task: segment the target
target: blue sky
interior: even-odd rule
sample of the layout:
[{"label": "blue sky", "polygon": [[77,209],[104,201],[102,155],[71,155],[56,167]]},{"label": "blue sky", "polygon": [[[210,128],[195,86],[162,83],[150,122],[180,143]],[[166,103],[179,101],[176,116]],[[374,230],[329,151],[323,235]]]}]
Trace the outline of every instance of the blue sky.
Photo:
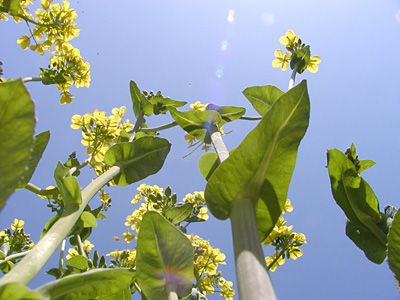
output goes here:
[{"label": "blue sky", "polygon": [[[290,28],[306,43],[311,45],[311,53],[322,58],[318,73],[312,74],[307,71],[297,77],[297,82],[307,78],[311,104],[310,126],[301,144],[288,198],[292,200],[294,212],[284,215],[294,231],[305,233],[308,242],[303,248],[304,255],[296,261],[289,260],[271,275],[278,299],[400,299],[392,275],[386,263],[375,265],[344,235],[344,214],[334,201],[331,194],[326,164],[326,149],[337,148],[343,151],[354,142],[360,159],[373,159],[377,164],[363,174],[380,200],[381,210],[387,205],[400,206],[398,151],[400,147],[398,131],[400,126],[399,67],[400,2],[392,0],[381,2],[371,0],[335,1],[234,1],[153,0],[149,1],[118,1],[119,7],[107,1],[70,1],[78,14],[77,21],[82,33],[73,42],[91,65],[92,82],[89,89],[73,89],[74,102],[60,107],[58,91],[54,88],[30,82],[28,86],[37,108],[37,133],[50,129],[52,140],[31,182],[42,187],[55,184],[52,174],[58,160],[64,161],[75,150],[82,161],[86,158],[85,150],[80,143],[81,133],[69,127],[71,116],[99,109],[110,114],[113,107],[128,106],[127,119],[135,121],[130,109],[129,80],[135,80],[141,89],[160,91],[176,100],[240,106],[247,108],[246,115],[255,116],[255,112],[241,93],[246,87],[271,84],[286,90],[291,72],[272,68],[275,49],[283,49],[278,39]],[[115,235],[123,236],[125,218],[136,208],[130,202],[141,182],[162,187],[171,186],[181,200],[187,193],[204,190],[205,182],[197,168],[200,150],[185,159],[181,158],[190,152],[181,129],[174,128],[161,133],[174,144],[163,169],[157,174],[128,187],[109,189],[113,199],[106,221],[100,221],[90,240],[100,252],[107,253],[125,246],[112,240]],[[49,55],[42,57],[20,49],[15,40],[28,32],[25,23],[2,22],[0,28],[2,39],[0,54],[5,77],[24,77],[38,75],[40,66],[47,66]],[[1,213],[0,229],[8,227],[14,218],[25,220],[25,227],[36,243],[44,225],[51,216],[45,202],[27,190],[14,193]],[[200,235],[227,255],[227,265],[221,268],[224,278],[235,281],[234,265],[229,221],[219,221],[212,217],[205,224],[189,226],[189,231]],[[228,149],[235,147],[256,124],[240,120],[224,126],[225,131],[232,131],[225,139]],[[166,123],[172,120],[168,117],[148,119],[149,126]],[[88,169],[79,179],[82,187],[89,183],[92,175]],[[44,274],[30,284],[33,288],[52,279]],[[234,22],[227,22],[230,10],[234,11]],[[208,299],[223,299],[217,295]]]}]

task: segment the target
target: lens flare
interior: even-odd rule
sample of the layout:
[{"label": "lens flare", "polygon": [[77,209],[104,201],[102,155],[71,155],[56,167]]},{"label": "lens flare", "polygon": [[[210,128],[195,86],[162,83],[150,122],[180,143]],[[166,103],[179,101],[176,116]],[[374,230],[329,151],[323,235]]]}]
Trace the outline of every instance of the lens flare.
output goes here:
[{"label": "lens flare", "polygon": [[228,11],[228,15],[227,19],[228,23],[233,24],[235,23],[235,19],[234,17],[235,11],[232,9]]},{"label": "lens flare", "polygon": [[266,12],[261,16],[261,23],[265,25],[268,25],[269,26],[275,23],[275,18],[274,14]]},{"label": "lens flare", "polygon": [[221,78],[224,74],[224,70],[222,66],[219,66],[216,71],[215,74],[217,78]]},{"label": "lens flare", "polygon": [[228,41],[227,40],[223,40],[221,44],[221,51],[225,52],[227,49],[228,45]]}]

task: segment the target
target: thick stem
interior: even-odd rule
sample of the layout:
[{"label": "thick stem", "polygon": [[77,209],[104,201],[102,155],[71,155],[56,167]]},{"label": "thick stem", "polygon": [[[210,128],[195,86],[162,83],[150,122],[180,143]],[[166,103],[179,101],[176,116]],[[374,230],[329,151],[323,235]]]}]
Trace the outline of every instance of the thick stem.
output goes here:
[{"label": "thick stem", "polygon": [[42,82],[44,78],[40,77],[25,77],[27,78],[23,78],[22,80],[24,83],[27,82],[39,81]]},{"label": "thick stem", "polygon": [[259,237],[256,222],[255,207],[253,201],[249,199],[240,199],[235,201],[230,213],[235,258],[236,270],[239,293],[239,299],[244,300],[275,300],[276,296],[266,267]]},{"label": "thick stem", "polygon": [[145,113],[141,112],[138,117],[135,123],[134,128],[132,132],[130,137],[129,142],[131,142],[133,141],[136,134],[139,130],[141,126],[144,115],[144,114]]},{"label": "thick stem", "polygon": [[221,135],[216,124],[211,124],[209,131],[211,138],[213,144],[219,157],[221,163],[226,159],[229,157],[229,152],[226,147],[224,143]]},{"label": "thick stem", "polygon": [[114,166],[100,176],[86,187],[82,192],[82,203],[77,210],[66,209],[58,220],[49,230],[45,235],[33,248],[13,269],[0,279],[0,285],[12,282],[16,282],[26,286],[39,272],[57,249],[72,228],[91,199],[104,185],[120,173],[121,168],[118,166]]},{"label": "thick stem", "polygon": [[295,79],[298,68],[298,64],[297,63],[294,67],[291,77],[289,81],[289,83],[288,90],[289,90],[294,87]]},{"label": "thick stem", "polygon": [[175,292],[171,291],[172,292],[169,292],[168,296],[168,300],[179,300],[178,296]]}]

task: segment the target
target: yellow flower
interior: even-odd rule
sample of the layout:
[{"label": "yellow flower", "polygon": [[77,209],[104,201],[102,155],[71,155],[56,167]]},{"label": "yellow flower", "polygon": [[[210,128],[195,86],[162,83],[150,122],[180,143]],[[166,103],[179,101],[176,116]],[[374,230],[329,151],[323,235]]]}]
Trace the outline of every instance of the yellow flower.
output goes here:
[{"label": "yellow flower", "polygon": [[291,201],[288,199],[287,198],[284,206],[283,213],[288,212],[294,211],[293,210],[293,206],[291,205]]},{"label": "yellow flower", "polygon": [[68,251],[68,255],[66,255],[66,259],[68,260],[69,259],[73,256],[79,255],[79,254],[76,249],[72,248],[69,248]]},{"label": "yellow flower", "polygon": [[308,64],[307,68],[311,73],[315,73],[319,70],[318,69],[317,63],[318,65],[321,61],[320,57],[318,56],[313,56],[310,60],[309,64]]},{"label": "yellow flower", "polygon": [[233,285],[234,284],[230,281],[225,280],[223,277],[220,277],[219,282],[220,288],[220,295],[226,299],[229,300],[233,300],[233,295],[234,297],[235,291],[231,288]]},{"label": "yellow flower", "polygon": [[189,141],[189,146],[192,146],[194,141],[196,140],[196,137],[195,137],[191,135],[188,134],[184,136],[184,139]]},{"label": "yellow flower", "polygon": [[200,103],[200,101],[195,102],[194,104],[190,104],[190,108],[191,107],[193,111],[205,111],[206,107],[206,106]]},{"label": "yellow flower", "polygon": [[294,44],[298,42],[299,38],[298,36],[294,34],[292,30],[288,30],[285,35],[286,36],[281,36],[280,40],[279,40],[281,44],[286,45],[284,46],[289,47]]},{"label": "yellow flower", "polygon": [[14,221],[13,225],[12,223],[11,225],[11,229],[14,230],[19,230],[23,229],[24,222],[23,220],[19,220],[15,218]]},{"label": "yellow flower", "polygon": [[30,43],[30,39],[27,35],[23,35],[22,37],[17,40],[17,42],[21,47],[21,48],[25,50],[26,49],[29,47]]},{"label": "yellow flower", "polygon": [[94,245],[89,242],[91,241],[85,240],[83,244],[83,247],[85,251],[89,252],[94,246]]},{"label": "yellow flower", "polygon": [[276,58],[277,59],[273,60],[272,65],[274,68],[278,68],[280,67],[283,71],[287,70],[287,67],[291,57],[289,53],[285,52],[285,54],[283,54],[282,50],[276,50],[274,54],[275,54]]},{"label": "yellow flower", "polygon": [[134,236],[129,232],[129,228],[128,230],[127,228],[126,233],[123,233],[123,237],[126,242],[129,243],[133,240]]},{"label": "yellow flower", "polygon": [[213,294],[214,292],[214,288],[212,284],[211,278],[207,276],[204,276],[204,277],[200,279],[200,283],[203,291],[207,293],[208,294]]},{"label": "yellow flower", "polygon": [[268,268],[269,266],[269,271],[274,272],[278,266],[280,266],[284,264],[285,262],[284,256],[282,255],[275,261],[273,265],[271,265],[275,259],[276,259],[279,254],[280,253],[274,253],[273,255],[265,258],[265,262],[267,266]]}]

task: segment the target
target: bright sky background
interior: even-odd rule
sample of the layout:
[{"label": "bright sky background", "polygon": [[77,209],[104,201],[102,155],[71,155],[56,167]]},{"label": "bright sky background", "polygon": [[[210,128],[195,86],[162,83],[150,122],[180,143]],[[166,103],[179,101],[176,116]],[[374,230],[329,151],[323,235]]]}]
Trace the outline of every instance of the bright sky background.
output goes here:
[{"label": "bright sky background", "polygon": [[[38,83],[27,83],[36,105],[38,122],[37,133],[51,129],[51,141],[31,182],[43,188],[54,183],[52,175],[58,160],[65,161],[71,152],[76,151],[81,162],[86,159],[85,148],[80,144],[81,132],[69,128],[71,116],[99,109],[109,115],[113,107],[128,106],[127,118],[134,122],[128,86],[130,80],[135,80],[141,89],[159,91],[175,100],[245,106],[250,117],[256,115],[250,104],[241,93],[246,87],[271,84],[283,90],[287,89],[290,72],[272,68],[275,49],[284,49],[278,40],[289,28],[306,43],[311,45],[311,53],[322,58],[318,73],[312,74],[307,71],[297,77],[297,83],[307,78],[311,103],[311,117],[308,132],[300,145],[297,163],[288,196],[295,210],[285,215],[294,232],[303,232],[307,238],[307,244],[302,247],[304,255],[296,261],[289,260],[271,275],[278,299],[400,299],[392,274],[385,261],[381,266],[370,262],[345,234],[344,214],[332,198],[326,164],[326,149],[337,148],[344,152],[354,141],[361,159],[373,159],[377,164],[363,174],[380,200],[382,212],[386,205],[400,206],[399,177],[400,119],[399,85],[400,2],[393,0],[383,1],[363,0],[287,1],[170,0],[128,1],[79,1],[70,1],[77,12],[81,35],[72,42],[91,65],[91,88],[71,89],[75,98],[72,104],[61,106],[55,86],[44,86]],[[198,151],[186,158],[181,158],[190,152],[181,129],[176,127],[160,134],[172,142],[173,146],[164,166],[159,173],[128,187],[109,188],[113,199],[111,210],[106,213],[108,220],[99,220],[99,225],[89,239],[104,254],[125,246],[114,241],[113,236],[123,236],[125,217],[136,208],[130,202],[141,182],[162,187],[171,186],[181,200],[187,193],[204,190],[205,182],[197,169],[197,162],[202,152]],[[28,32],[25,23],[1,22],[0,29],[1,42],[0,59],[3,63],[4,77],[38,76],[39,68],[48,65],[48,57],[21,50],[16,40]],[[52,216],[44,201],[26,190],[14,193],[1,213],[0,229],[9,227],[14,218],[25,220],[25,229],[36,243],[44,225]],[[227,255],[227,265],[221,268],[224,278],[236,282],[229,221],[220,221],[211,217],[205,224],[189,226],[188,231],[200,235]],[[239,120],[224,126],[225,132],[232,131],[225,139],[228,149],[234,148],[257,123]],[[147,123],[152,126],[170,122],[172,118],[150,118]],[[51,280],[52,276],[42,275],[31,283],[32,288]],[[90,180],[92,172],[87,170],[78,178],[83,188]],[[233,23],[227,20],[230,11],[235,13]],[[56,257],[45,269],[56,266]],[[218,294],[208,299],[222,299]]]}]

